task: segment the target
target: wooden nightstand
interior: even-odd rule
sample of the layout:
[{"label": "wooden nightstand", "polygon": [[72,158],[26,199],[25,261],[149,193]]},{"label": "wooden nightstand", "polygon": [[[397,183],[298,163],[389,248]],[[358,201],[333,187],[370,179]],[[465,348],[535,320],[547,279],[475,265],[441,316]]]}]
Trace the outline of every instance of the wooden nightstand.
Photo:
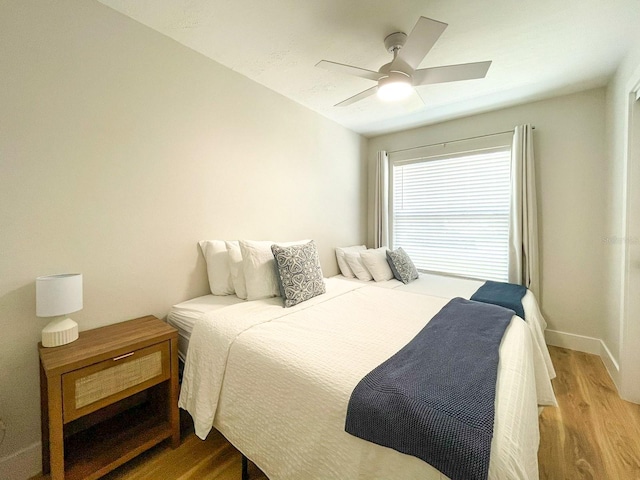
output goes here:
[{"label": "wooden nightstand", "polygon": [[178,379],[177,330],[153,316],[140,318],[82,332],[77,341],[58,347],[46,348],[39,344],[42,424],[42,451],[43,473],[51,473],[51,480],[74,479],[96,479],[169,437],[174,448],[180,444],[180,431],[178,405]]}]

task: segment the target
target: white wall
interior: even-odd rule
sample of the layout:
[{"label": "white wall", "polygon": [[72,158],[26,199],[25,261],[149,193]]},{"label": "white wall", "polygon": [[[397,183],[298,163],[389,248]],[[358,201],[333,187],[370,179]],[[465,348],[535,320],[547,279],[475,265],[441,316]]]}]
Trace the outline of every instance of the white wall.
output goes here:
[{"label": "white wall", "polygon": [[[602,285],[605,278],[604,252],[607,247],[604,241],[606,212],[604,200],[606,188],[604,177],[606,171],[605,138],[605,89],[598,89],[527,104],[411,130],[372,138],[369,142],[369,165],[372,173],[377,150],[391,151],[510,130],[517,124],[530,123],[535,125],[534,140],[538,201],[541,286],[541,304],[550,329],[596,339],[603,338],[605,301]],[[369,211],[369,239],[373,238],[371,215]],[[373,189],[370,176],[370,203]]]},{"label": "white wall", "polygon": [[[33,451],[39,453],[40,428],[37,343],[46,320],[35,317],[34,284],[35,276],[63,272],[84,273],[84,310],[72,315],[83,330],[148,314],[164,317],[172,304],[207,292],[205,266],[197,247],[197,240],[244,238],[283,240],[313,238],[318,242],[325,275],[338,273],[332,249],[338,245],[362,243],[366,236],[366,139],[221,66],[95,1],[1,0],[0,25],[0,332],[0,416],[8,427],[0,452],[0,478],[24,478],[33,472]],[[7,458],[25,448],[25,455]]]},{"label": "white wall", "polygon": [[[631,51],[618,69],[607,90],[607,150],[608,156],[607,235],[615,240],[609,244],[606,253],[607,267],[605,287],[607,298],[606,329],[604,333],[605,342],[610,345],[620,363],[620,372],[612,371],[612,375],[624,398],[640,403],[640,387],[638,380],[640,373],[640,351],[637,346],[640,341],[640,326],[637,320],[640,314],[638,302],[640,249],[637,239],[640,228],[640,209],[627,203],[628,198],[638,198],[638,173],[635,178],[630,177],[631,171],[640,169],[640,160],[637,150],[628,155],[629,113],[629,95],[633,87],[640,79],[640,46]],[[640,131],[636,124],[636,143]],[[629,204],[633,209],[628,211]]]}]

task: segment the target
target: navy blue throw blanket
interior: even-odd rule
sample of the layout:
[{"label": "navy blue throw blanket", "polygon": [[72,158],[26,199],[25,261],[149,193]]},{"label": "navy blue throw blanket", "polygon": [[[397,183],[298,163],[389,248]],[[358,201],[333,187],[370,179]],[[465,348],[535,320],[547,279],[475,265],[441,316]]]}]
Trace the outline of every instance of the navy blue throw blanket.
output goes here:
[{"label": "navy blue throw blanket", "polygon": [[349,402],[345,426],[346,432],[363,439],[420,458],[454,480],[487,479],[494,420],[494,405],[500,342],[514,313],[502,307],[456,298],[442,308],[424,328],[403,348],[364,377],[354,389]]},{"label": "navy blue throw blanket", "polygon": [[527,288],[521,285],[509,283],[487,281],[471,296],[471,300],[497,305],[513,310],[519,317],[526,321],[525,316],[524,309],[522,305],[522,299],[527,292]]}]

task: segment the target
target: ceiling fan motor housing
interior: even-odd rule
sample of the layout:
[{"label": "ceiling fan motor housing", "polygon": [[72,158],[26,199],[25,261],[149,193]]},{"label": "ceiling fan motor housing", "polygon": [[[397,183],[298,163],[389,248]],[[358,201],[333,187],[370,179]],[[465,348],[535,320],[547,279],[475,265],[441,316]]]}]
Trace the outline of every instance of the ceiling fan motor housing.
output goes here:
[{"label": "ceiling fan motor housing", "polygon": [[384,44],[387,51],[395,55],[405,44],[407,39],[407,34],[400,32],[396,32],[387,36],[384,41]]}]

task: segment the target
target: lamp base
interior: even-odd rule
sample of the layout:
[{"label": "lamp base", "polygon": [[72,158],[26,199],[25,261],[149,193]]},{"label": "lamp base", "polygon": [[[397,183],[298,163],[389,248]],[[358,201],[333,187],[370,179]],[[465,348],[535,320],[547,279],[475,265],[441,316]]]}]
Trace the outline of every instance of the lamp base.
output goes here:
[{"label": "lamp base", "polygon": [[62,316],[51,321],[42,331],[42,347],[54,347],[70,343],[78,339],[78,325],[76,322],[69,318]]}]

